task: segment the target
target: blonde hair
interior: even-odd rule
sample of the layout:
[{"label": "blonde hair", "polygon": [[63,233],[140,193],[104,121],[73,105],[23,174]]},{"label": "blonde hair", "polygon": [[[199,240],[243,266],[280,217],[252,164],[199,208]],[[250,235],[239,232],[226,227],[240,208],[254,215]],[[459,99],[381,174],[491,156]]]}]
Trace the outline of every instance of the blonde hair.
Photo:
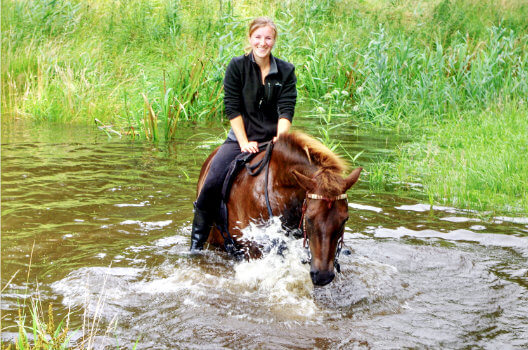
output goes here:
[{"label": "blonde hair", "polygon": [[248,33],[248,37],[250,37],[254,31],[260,28],[267,26],[271,27],[274,31],[274,38],[276,41],[278,33],[277,28],[275,24],[271,18],[267,17],[257,17],[250,23]]},{"label": "blonde hair", "polygon": [[[274,39],[277,40],[278,32],[277,28],[275,24],[271,18],[264,16],[260,17],[258,17],[252,20],[250,24],[249,23],[248,34],[248,38],[251,37],[252,33],[256,30],[260,28],[268,26],[273,29],[274,33]],[[245,48],[246,54],[250,52],[252,47],[248,44]]]}]

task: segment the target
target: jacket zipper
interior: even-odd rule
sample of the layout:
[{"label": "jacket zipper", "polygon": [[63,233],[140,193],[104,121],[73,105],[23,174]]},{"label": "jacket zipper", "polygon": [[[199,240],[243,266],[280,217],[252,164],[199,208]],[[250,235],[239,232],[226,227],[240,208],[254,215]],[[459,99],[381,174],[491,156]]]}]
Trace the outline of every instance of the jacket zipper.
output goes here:
[{"label": "jacket zipper", "polygon": [[[262,87],[262,83],[264,83],[264,81],[262,81],[262,73],[259,66],[255,62],[255,64],[257,68],[259,79],[259,85],[260,83]],[[261,110],[261,108],[264,98],[264,96],[261,96],[259,101],[258,106],[259,110]]]}]

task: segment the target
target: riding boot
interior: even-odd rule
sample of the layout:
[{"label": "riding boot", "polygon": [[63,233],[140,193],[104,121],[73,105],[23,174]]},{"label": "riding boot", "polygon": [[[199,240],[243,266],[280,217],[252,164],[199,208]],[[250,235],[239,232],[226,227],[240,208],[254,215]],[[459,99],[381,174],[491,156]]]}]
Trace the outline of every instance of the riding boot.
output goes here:
[{"label": "riding boot", "polygon": [[204,245],[208,238],[212,227],[212,221],[209,214],[205,211],[198,208],[195,202],[194,207],[194,217],[192,226],[190,251],[194,252],[202,250]]}]

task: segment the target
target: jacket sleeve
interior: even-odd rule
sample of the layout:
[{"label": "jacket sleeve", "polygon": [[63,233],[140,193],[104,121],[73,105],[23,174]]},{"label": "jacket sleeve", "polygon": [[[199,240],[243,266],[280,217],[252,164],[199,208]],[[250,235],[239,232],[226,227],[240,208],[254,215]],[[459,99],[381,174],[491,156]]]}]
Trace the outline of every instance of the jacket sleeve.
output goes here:
[{"label": "jacket sleeve", "polygon": [[228,118],[230,120],[242,114],[241,111],[241,105],[242,83],[240,68],[236,63],[234,57],[228,65],[225,75],[224,80],[224,103],[226,115]]},{"label": "jacket sleeve", "polygon": [[285,80],[281,93],[277,101],[277,105],[279,113],[279,118],[286,118],[291,122],[293,118],[296,102],[297,94],[296,83],[297,81],[295,73],[295,69],[293,68],[290,73]]}]

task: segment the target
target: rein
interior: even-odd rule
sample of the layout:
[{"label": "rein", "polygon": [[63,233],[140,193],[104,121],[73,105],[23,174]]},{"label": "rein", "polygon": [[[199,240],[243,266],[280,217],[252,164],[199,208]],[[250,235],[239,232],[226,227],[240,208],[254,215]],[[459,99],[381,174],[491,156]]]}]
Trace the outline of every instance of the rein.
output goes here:
[{"label": "rein", "polygon": [[[269,192],[268,188],[269,178],[269,165],[273,148],[273,142],[269,141],[266,147],[265,152],[266,152],[264,156],[260,161],[253,165],[248,164],[247,162],[245,166],[250,176],[255,176],[259,175],[261,171],[265,168],[265,196],[266,204],[270,220],[272,216],[273,216],[271,206],[269,199]],[[262,146],[266,144],[264,143]]]}]

